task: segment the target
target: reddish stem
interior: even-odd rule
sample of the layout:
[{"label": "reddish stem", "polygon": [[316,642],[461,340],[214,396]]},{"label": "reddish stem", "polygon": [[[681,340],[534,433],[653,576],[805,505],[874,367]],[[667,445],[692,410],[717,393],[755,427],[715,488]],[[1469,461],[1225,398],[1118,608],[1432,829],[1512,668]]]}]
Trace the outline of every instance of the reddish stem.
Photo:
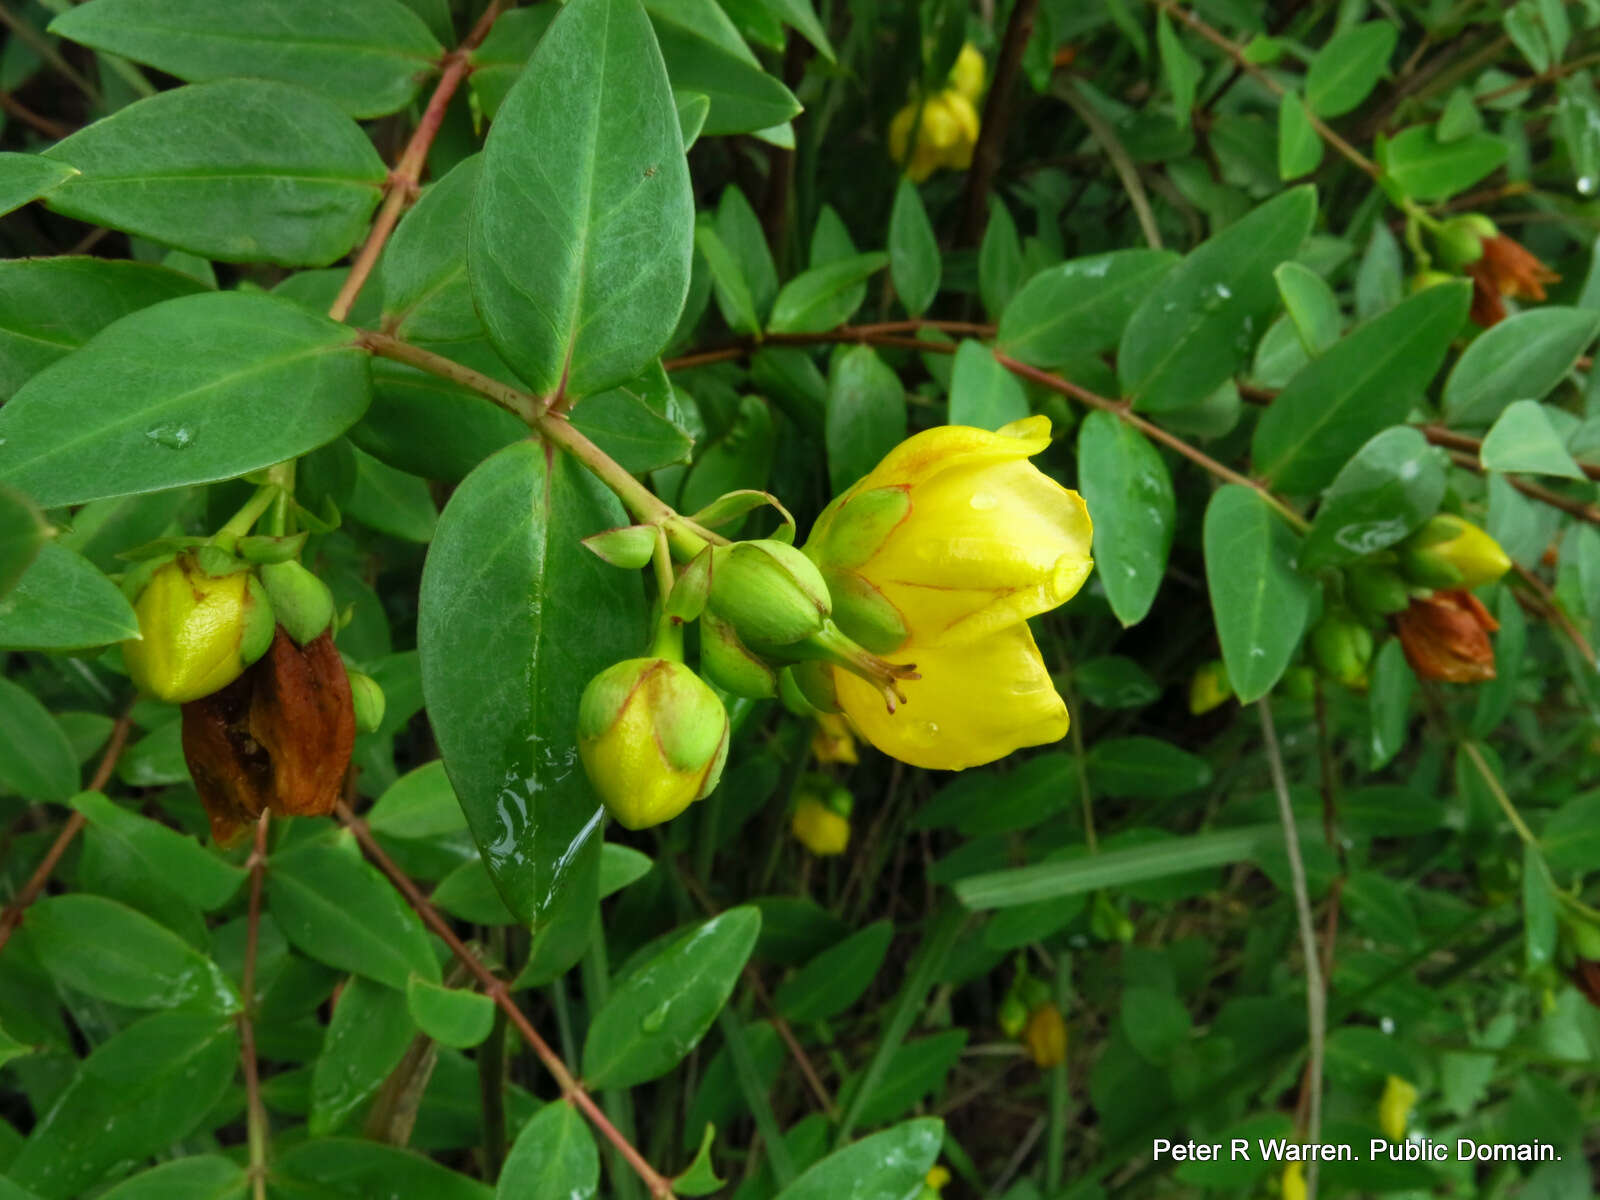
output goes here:
[{"label": "reddish stem", "polygon": [[262,811],[257,824],[252,852],[249,860],[250,888],[246,944],[242,978],[243,1006],[238,1018],[242,1065],[245,1078],[247,1103],[247,1132],[252,1192],[255,1200],[265,1200],[268,1121],[262,1101],[253,1023],[255,1004],[255,990],[263,880],[266,859],[270,811]]}]

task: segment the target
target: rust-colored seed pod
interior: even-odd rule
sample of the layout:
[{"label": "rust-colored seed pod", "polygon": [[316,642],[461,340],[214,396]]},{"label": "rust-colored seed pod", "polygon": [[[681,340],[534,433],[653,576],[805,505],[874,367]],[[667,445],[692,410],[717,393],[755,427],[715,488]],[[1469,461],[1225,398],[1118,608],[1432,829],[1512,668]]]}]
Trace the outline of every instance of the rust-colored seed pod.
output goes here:
[{"label": "rust-colored seed pod", "polygon": [[352,695],[346,671],[329,635],[323,634],[299,648],[280,625],[268,652],[234,683],[216,693],[183,706],[183,747],[189,767],[218,844],[233,844],[265,808],[280,816],[327,815],[337,802],[353,748],[355,729]]}]

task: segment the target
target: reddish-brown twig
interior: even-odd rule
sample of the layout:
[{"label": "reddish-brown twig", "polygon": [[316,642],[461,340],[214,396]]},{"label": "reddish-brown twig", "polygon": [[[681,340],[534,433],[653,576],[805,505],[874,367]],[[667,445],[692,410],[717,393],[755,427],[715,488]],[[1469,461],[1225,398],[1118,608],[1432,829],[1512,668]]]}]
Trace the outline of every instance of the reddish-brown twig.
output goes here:
[{"label": "reddish-brown twig", "polygon": [[255,990],[263,880],[267,854],[267,839],[271,811],[263,811],[258,819],[252,851],[248,864],[250,883],[246,947],[242,975],[243,1005],[238,1018],[242,1067],[245,1079],[247,1104],[246,1111],[249,1169],[254,1200],[265,1200],[268,1120],[262,1100],[254,1032]]}]

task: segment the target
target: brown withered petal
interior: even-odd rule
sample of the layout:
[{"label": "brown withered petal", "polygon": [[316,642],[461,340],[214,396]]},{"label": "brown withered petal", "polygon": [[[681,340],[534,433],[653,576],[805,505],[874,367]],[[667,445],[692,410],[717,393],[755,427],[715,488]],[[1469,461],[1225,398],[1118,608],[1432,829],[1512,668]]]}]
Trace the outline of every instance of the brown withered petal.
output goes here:
[{"label": "brown withered petal", "polygon": [[1590,1003],[1600,1009],[1600,961],[1589,959],[1579,959],[1574,967],[1572,978],[1575,985]]},{"label": "brown withered petal", "polygon": [[228,688],[183,706],[183,746],[189,768],[219,844],[233,844],[265,808],[280,816],[327,815],[337,802],[353,748],[355,730],[352,697],[346,671],[329,635],[323,634],[300,648],[280,626],[267,653]]},{"label": "brown withered petal", "polygon": [[1546,299],[1544,284],[1559,281],[1560,276],[1545,266],[1542,261],[1513,239],[1504,234],[1484,240],[1482,261],[1493,278],[1500,295],[1539,301]]},{"label": "brown withered petal", "polygon": [[1494,651],[1489,635],[1498,629],[1497,622],[1471,593],[1463,590],[1437,591],[1428,597],[1413,600],[1408,608],[1394,617],[1395,629],[1408,662],[1419,677],[1448,682],[1473,683],[1495,678]]},{"label": "brown withered petal", "polygon": [[1471,320],[1480,327],[1487,329],[1505,319],[1507,313],[1497,285],[1482,258],[1465,268],[1473,282],[1473,293],[1469,315]]}]

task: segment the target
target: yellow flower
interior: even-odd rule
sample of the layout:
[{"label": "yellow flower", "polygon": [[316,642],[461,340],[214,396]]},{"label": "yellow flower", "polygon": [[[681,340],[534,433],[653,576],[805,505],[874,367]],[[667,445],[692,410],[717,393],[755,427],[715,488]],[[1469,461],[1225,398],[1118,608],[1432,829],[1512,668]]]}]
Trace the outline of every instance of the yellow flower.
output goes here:
[{"label": "yellow flower", "polygon": [[1401,1141],[1405,1138],[1410,1115],[1418,1095],[1416,1088],[1403,1078],[1389,1074],[1379,1105],[1379,1123],[1383,1132],[1393,1141]]},{"label": "yellow flower", "polygon": [[1281,1192],[1282,1200],[1306,1200],[1308,1192],[1306,1183],[1304,1179],[1303,1164],[1297,1161],[1289,1163],[1285,1168],[1281,1178]]},{"label": "yellow flower", "polygon": [[1199,715],[1217,708],[1232,697],[1233,693],[1225,666],[1220,660],[1213,660],[1198,667],[1191,679],[1188,697],[1189,710],[1192,715]]},{"label": "yellow flower", "polygon": [[983,92],[986,80],[986,64],[982,54],[971,42],[964,43],[950,72],[949,81],[951,87],[975,104]]},{"label": "yellow flower", "polygon": [[266,651],[275,630],[272,607],[260,582],[244,565],[222,557],[216,565],[235,568],[212,574],[201,566],[196,554],[185,553],[152,569],[134,604],[142,638],[123,643],[124,662],[132,680],[141,690],[166,702],[182,704],[207,696],[233,682]]},{"label": "yellow flower", "polygon": [[1065,1060],[1067,1046],[1067,1030],[1060,1012],[1053,1004],[1045,1004],[1034,1009],[1030,1014],[1022,1035],[1022,1039],[1034,1063],[1041,1068],[1053,1067]]},{"label": "yellow flower", "polygon": [[[889,129],[889,151],[894,161],[906,164],[906,173],[913,182],[922,182],[940,167],[964,170],[970,165],[979,130],[979,118],[971,100],[953,87],[940,92],[924,101],[914,98],[893,117]],[[914,129],[916,133],[914,146],[911,140]]]},{"label": "yellow flower", "polygon": [[853,765],[859,761],[854,737],[847,722],[838,714],[822,712],[817,715],[811,741],[811,750],[819,763]]},{"label": "yellow flower", "polygon": [[849,819],[813,796],[804,796],[797,803],[791,822],[791,833],[812,853],[819,856],[831,856],[843,853],[848,846],[850,835]]},{"label": "yellow flower", "polygon": [[1402,559],[1406,572],[1416,582],[1428,587],[1472,589],[1499,579],[1511,566],[1510,558],[1487,532],[1458,516],[1442,513],[1434,516],[1401,545]]},{"label": "yellow flower", "polygon": [[1018,748],[1059,740],[1068,730],[1068,717],[1025,620],[1056,607],[1077,593],[1091,570],[1092,520],[1080,496],[1047,477],[1027,460],[1050,444],[1049,419],[1035,415],[993,432],[956,425],[933,428],[909,438],[823,511],[805,548],[822,570],[834,602],[834,619],[845,634],[893,664],[914,664],[917,677],[902,682],[904,703],[890,712],[879,687],[839,667],[832,668],[839,704],[861,735],[882,751],[913,765],[954,770],[991,762]]}]

